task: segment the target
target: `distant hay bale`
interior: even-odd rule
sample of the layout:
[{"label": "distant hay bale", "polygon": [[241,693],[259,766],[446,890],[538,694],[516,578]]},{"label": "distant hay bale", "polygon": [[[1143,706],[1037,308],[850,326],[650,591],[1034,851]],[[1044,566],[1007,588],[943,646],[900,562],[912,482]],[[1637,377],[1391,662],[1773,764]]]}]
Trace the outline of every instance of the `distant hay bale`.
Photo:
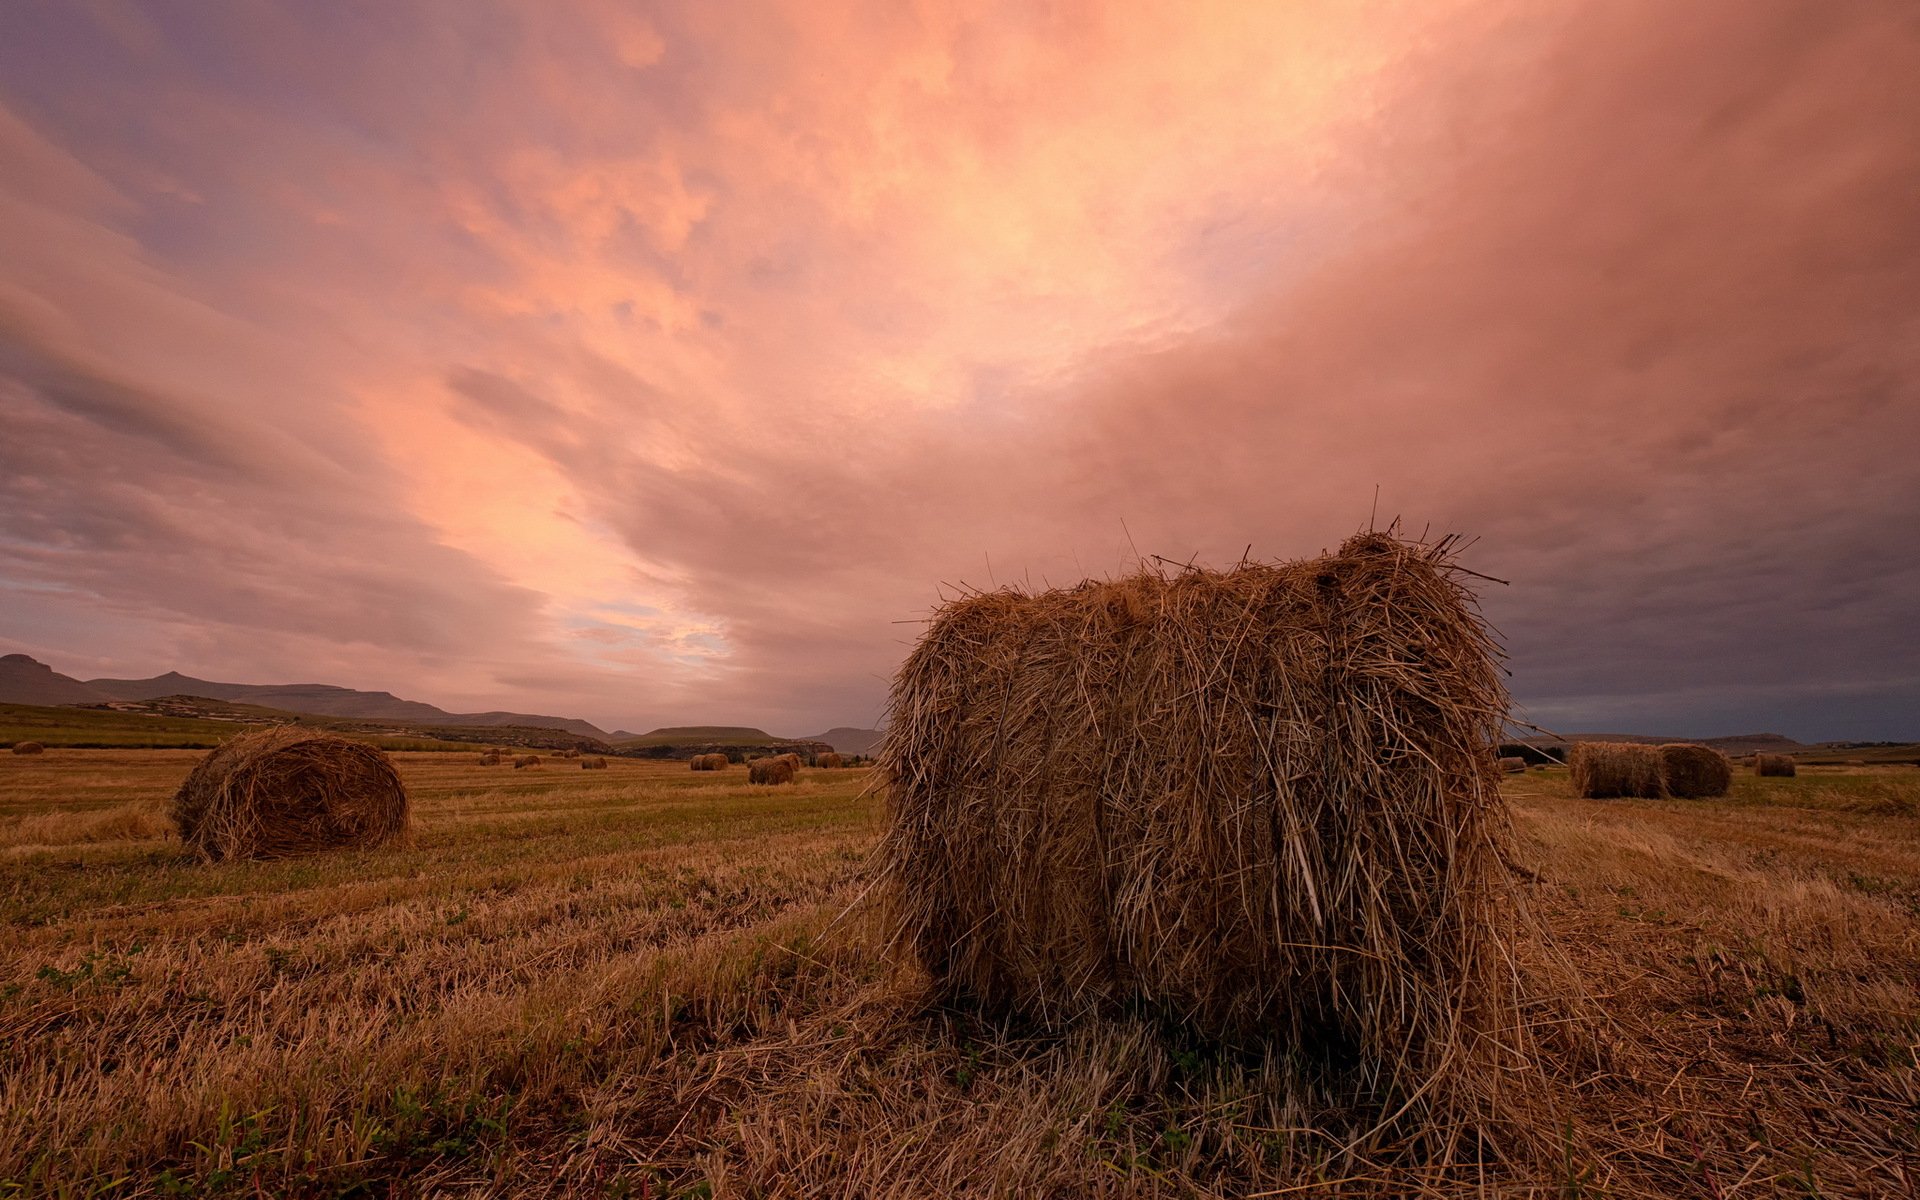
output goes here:
[{"label": "distant hay bale", "polygon": [[595,756],[591,757],[581,757],[580,762],[582,769],[602,770],[607,769],[607,760],[603,757]]},{"label": "distant hay bale", "polygon": [[1708,746],[1685,743],[1660,745],[1666,787],[1669,794],[1678,798],[1703,798],[1723,796],[1729,791],[1733,775],[1732,764],[1724,754]]},{"label": "distant hay bale", "polygon": [[376,747],[308,728],[288,724],[233,737],[203,757],[171,800],[170,814],[184,841],[209,859],[287,857],[331,848],[376,846],[406,831],[409,807],[406,791],[388,756]]},{"label": "distant hay bale", "polygon": [[777,757],[790,763],[796,772],[804,765],[799,755],[793,752],[787,752]]},{"label": "distant hay bale", "polygon": [[842,768],[843,764],[842,756],[836,752],[826,752],[819,754],[816,758],[816,767],[830,769]]},{"label": "distant hay bale", "polygon": [[1498,759],[1498,766],[1503,773],[1521,773],[1527,769],[1527,762],[1524,757],[1514,756],[1506,756]]},{"label": "distant hay bale", "polygon": [[46,748],[43,744],[36,741],[24,741],[13,744],[12,753],[16,755],[36,755],[44,753]]},{"label": "distant hay bale", "polygon": [[538,767],[542,764],[539,755],[529,755],[515,757],[512,764],[515,769]]},{"label": "distant hay bale", "polygon": [[485,766],[498,766],[502,761],[502,757],[500,753],[490,751],[479,756],[479,764]]},{"label": "distant hay bale", "polygon": [[1658,746],[1636,743],[1580,742],[1573,746],[1569,757],[1570,777],[1575,794],[1587,798],[1659,798],[1666,795],[1663,757]]},{"label": "distant hay bale", "polygon": [[729,765],[729,759],[725,753],[707,753],[693,756],[690,760],[690,768],[695,771],[710,771],[725,770]]},{"label": "distant hay bale", "polygon": [[756,758],[749,763],[749,782],[755,784],[788,784],[794,782],[797,774],[795,755],[781,755],[783,756]]},{"label": "distant hay bale", "polygon": [[1796,761],[1787,755],[1763,753],[1755,753],[1753,762],[1756,776],[1793,777],[1797,774]]},{"label": "distant hay bale", "polygon": [[578,759],[582,757],[582,752],[576,748],[569,748],[557,752],[557,757],[565,759]]},{"label": "distant hay bale", "polygon": [[1344,1063],[1362,1093],[1422,1117],[1480,1114],[1525,1062],[1511,958],[1517,897],[1509,871],[1510,822],[1493,761],[1507,707],[1493,645],[1443,541],[1430,547],[1369,533],[1325,559],[1133,576],[1033,594],[1008,589],[966,596],[941,607],[894,680],[878,767],[888,782],[888,826],[880,849],[890,894],[893,944],[915,957],[942,995],[1049,1021],[1141,1005],[1201,1031],[1259,1035],[1320,1061]]},{"label": "distant hay bale", "polygon": [[1845,765],[1850,766],[1866,766],[1866,760],[1856,758],[1845,760]]}]

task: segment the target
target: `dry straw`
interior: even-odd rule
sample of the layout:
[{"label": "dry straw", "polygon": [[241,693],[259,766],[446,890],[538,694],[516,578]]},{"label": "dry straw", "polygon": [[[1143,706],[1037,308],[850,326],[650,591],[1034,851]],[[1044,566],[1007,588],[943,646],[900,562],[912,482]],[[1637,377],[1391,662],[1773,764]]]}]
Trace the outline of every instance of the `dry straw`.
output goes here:
[{"label": "dry straw", "polygon": [[1156,572],[1029,595],[1012,589],[970,595],[942,607],[895,679],[880,764],[890,792],[882,856],[891,884],[895,940],[930,973],[938,994],[1050,1021],[1143,1004],[1194,1029],[1273,1040],[1299,1061],[1323,1063],[1356,1096],[1443,1138],[1484,1125],[1503,1089],[1528,1069],[1511,955],[1518,900],[1507,863],[1511,831],[1493,760],[1507,706],[1493,643],[1451,558],[1452,538],[1428,546],[1367,533],[1321,560]]},{"label": "dry straw", "polygon": [[1527,763],[1525,757],[1515,756],[1506,756],[1498,759],[1498,766],[1503,773],[1521,773],[1527,769]]},{"label": "dry straw", "polygon": [[723,753],[697,754],[690,759],[690,769],[696,771],[712,771],[725,770],[729,764],[727,756]]},{"label": "dry straw", "polygon": [[753,759],[749,764],[749,782],[755,784],[786,784],[794,782],[797,774],[797,756],[789,755]]},{"label": "dry straw", "polygon": [[594,756],[590,757],[581,757],[580,762],[581,769],[602,770],[607,769],[607,760],[603,757]]},{"label": "dry straw", "polygon": [[207,858],[278,858],[338,847],[370,848],[406,831],[409,799],[388,755],[374,746],[290,724],[241,735],[228,740],[201,760],[173,797],[170,814],[185,841]]},{"label": "dry straw", "polygon": [[1704,798],[1722,796],[1729,791],[1733,775],[1731,762],[1719,751],[1704,745],[1684,743],[1665,744],[1659,748],[1663,759],[1664,777],[1668,793],[1677,798]]},{"label": "dry straw", "polygon": [[844,764],[842,756],[836,752],[825,752],[816,756],[816,766],[820,768],[833,769],[841,768]]},{"label": "dry straw", "polygon": [[1570,779],[1576,795],[1588,798],[1658,798],[1666,795],[1664,759],[1659,747],[1645,744],[1609,742],[1580,742],[1573,746],[1569,757]]},{"label": "dry straw", "polygon": [[1754,771],[1757,776],[1794,777],[1797,772],[1795,760],[1786,755],[1759,753],[1754,756]]},{"label": "dry straw", "polygon": [[44,753],[46,746],[36,741],[24,741],[13,744],[12,753],[16,755],[36,755]]}]

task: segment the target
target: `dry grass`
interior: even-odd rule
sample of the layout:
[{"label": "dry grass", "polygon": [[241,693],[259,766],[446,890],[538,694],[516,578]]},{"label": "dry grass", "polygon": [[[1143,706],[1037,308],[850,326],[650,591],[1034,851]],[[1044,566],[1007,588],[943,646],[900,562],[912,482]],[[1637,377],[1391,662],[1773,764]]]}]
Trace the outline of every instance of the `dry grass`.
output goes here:
[{"label": "dry grass", "polygon": [[[396,755],[415,807],[414,844],[285,861],[202,864],[162,837],[165,799],[193,764],[193,753],[81,751],[0,762],[0,1196],[1182,1196],[1844,1197],[1913,1195],[1920,1156],[1920,770],[1805,768],[1798,779],[1739,778],[1723,800],[1586,803],[1557,768],[1507,778],[1535,909],[1571,962],[1598,1018],[1540,1058],[1541,1082],[1567,1120],[1551,1160],[1503,1165],[1396,1154],[1344,1155],[1315,1090],[1287,1054],[1210,1041],[1128,1013],[1055,1032],[935,1004],[927,980],[890,973],[858,900],[880,822],[859,773],[815,774],[777,792],[667,764],[611,758],[607,772],[501,776],[462,753]],[[99,841],[94,829],[143,814],[148,834]],[[1520,961],[1533,972],[1541,951],[1523,941]]]},{"label": "dry grass", "polygon": [[1659,798],[1666,795],[1664,760],[1659,746],[1631,743],[1580,742],[1573,745],[1569,758],[1572,785],[1576,793],[1586,798]]},{"label": "dry grass", "polygon": [[343,847],[370,848],[406,833],[408,798],[387,754],[376,747],[306,727],[288,725],[234,736],[203,758],[174,794],[169,812],[183,840],[209,859],[278,858]]},{"label": "dry grass", "polygon": [[1706,798],[1724,795],[1730,790],[1733,775],[1731,762],[1724,754],[1708,746],[1686,743],[1660,745],[1664,781],[1668,794],[1677,798]]},{"label": "dry grass", "polygon": [[1786,755],[1756,753],[1753,759],[1754,773],[1759,776],[1792,778],[1796,775],[1797,765],[1794,759]]}]

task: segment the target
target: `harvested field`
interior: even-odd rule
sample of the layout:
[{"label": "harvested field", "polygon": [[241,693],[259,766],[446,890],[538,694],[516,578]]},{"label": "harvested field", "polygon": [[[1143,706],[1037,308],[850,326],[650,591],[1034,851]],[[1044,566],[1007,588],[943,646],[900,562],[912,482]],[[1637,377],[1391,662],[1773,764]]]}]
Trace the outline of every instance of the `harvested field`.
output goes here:
[{"label": "harvested field", "polygon": [[1330,1115],[1290,1064],[1125,1015],[1057,1033],[928,1005],[925,980],[889,971],[858,905],[881,816],[861,773],[811,773],[777,792],[666,762],[610,759],[607,771],[500,774],[463,753],[394,755],[414,802],[414,844],[294,860],[202,864],[164,836],[164,805],[199,755],[180,751],[69,751],[40,760],[0,758],[0,1107],[33,1119],[0,1121],[0,1195],[928,1196],[932,1195],[1737,1197],[1906,1196],[1915,1188],[1920,1085],[1920,769],[1804,767],[1796,779],[1738,777],[1724,799],[1590,802],[1575,798],[1562,768],[1505,777],[1535,906],[1600,1020],[1544,1058],[1544,1081],[1567,1120],[1554,1161],[1492,1168],[1376,1154],[1342,1157]]}]

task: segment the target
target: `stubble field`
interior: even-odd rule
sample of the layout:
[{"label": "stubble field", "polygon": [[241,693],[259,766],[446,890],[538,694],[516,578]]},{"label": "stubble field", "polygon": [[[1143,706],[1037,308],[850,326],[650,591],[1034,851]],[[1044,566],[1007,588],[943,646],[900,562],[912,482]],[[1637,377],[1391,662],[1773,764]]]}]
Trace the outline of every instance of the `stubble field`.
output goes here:
[{"label": "stubble field", "polygon": [[1343,1154],[1355,1115],[1334,1113],[1285,1056],[1206,1044],[1143,1017],[1049,1033],[928,1006],[913,974],[888,969],[869,913],[867,857],[882,818],[863,771],[806,771],[796,787],[750,787],[741,768],[714,775],[623,759],[592,773],[560,760],[526,771],[476,765],[472,754],[396,754],[416,806],[411,844],[279,863],[201,865],[168,836],[163,807],[195,752],[58,750],[0,765],[0,1195],[1132,1196],[1165,1195],[1920,1196],[1920,769],[1805,769],[1797,779],[1740,779],[1724,801],[1576,801],[1558,770],[1509,777],[1538,930],[1528,938],[1546,1044],[1536,1125],[1557,1148],[1516,1161],[1429,1163],[1382,1142]]}]

